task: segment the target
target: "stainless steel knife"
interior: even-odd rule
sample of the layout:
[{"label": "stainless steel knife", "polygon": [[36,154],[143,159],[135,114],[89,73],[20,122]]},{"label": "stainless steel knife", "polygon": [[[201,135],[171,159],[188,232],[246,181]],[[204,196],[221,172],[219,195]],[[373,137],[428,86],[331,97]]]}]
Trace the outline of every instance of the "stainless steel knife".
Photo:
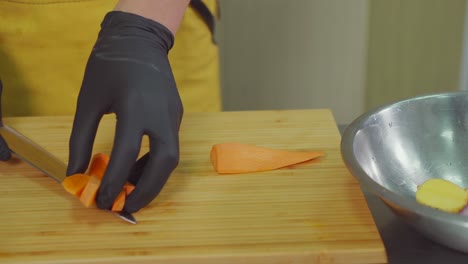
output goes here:
[{"label": "stainless steel knife", "polygon": [[[9,126],[0,123],[0,135],[4,138],[12,153],[16,155],[19,158],[31,165],[56,181],[60,183],[66,178],[67,165],[59,159],[43,148],[39,145]],[[130,223],[136,224],[136,221],[132,214],[125,212],[113,212],[109,210],[109,212]]]}]

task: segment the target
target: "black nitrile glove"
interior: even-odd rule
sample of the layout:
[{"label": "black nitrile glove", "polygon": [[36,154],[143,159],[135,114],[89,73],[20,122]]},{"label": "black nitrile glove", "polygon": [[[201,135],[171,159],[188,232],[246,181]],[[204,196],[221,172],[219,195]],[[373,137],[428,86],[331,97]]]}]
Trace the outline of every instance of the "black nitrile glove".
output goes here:
[{"label": "black nitrile glove", "polygon": [[[10,160],[11,156],[11,152],[6,142],[2,136],[0,134],[0,161],[6,161]],[[3,126],[2,117],[1,96],[3,91],[3,87],[1,79],[0,80],[0,126]]]},{"label": "black nitrile glove", "polygon": [[139,175],[133,174],[131,181],[136,184],[135,190],[127,197],[124,210],[130,213],[136,212],[152,201],[159,193],[179,161],[179,129],[183,113],[183,108],[168,59],[168,53],[173,45],[174,36],[167,28],[156,22],[137,15],[113,10],[104,17],[98,38],[87,64],[83,81],[79,96],[70,142],[69,162],[67,175],[85,172],[91,159],[93,143],[101,117],[108,113],[115,113],[117,118],[116,132],[110,161],[97,195],[97,206],[102,209],[110,209],[115,199],[127,181],[140,151],[142,136],[148,135],[150,143],[150,150],[138,164]]}]

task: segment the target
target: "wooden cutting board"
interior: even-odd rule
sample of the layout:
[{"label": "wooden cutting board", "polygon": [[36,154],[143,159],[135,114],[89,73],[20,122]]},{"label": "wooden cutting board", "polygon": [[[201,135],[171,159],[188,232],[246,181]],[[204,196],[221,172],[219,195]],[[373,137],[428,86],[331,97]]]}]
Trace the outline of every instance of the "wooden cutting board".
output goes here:
[{"label": "wooden cutting board", "polygon": [[[0,216],[0,263],[191,263],[209,263],[387,263],[385,249],[358,183],[346,169],[340,155],[340,135],[331,112],[326,109],[311,110],[258,111],[211,113],[186,113],[181,130],[181,161],[162,192],[149,206],[135,214],[139,224],[132,225],[122,221],[109,213],[93,208],[84,208],[77,199],[65,192],[59,184],[17,159],[0,164],[0,201],[2,209]],[[209,155],[212,144],[226,141],[250,143],[273,148],[296,150],[320,150],[326,152],[327,156],[311,162],[268,172],[233,175],[218,175],[211,166]],[[5,119],[6,123],[32,139],[66,162],[68,157],[68,141],[73,117],[25,117]],[[94,152],[110,152],[114,129],[114,116],[106,116],[101,123],[96,140]],[[149,149],[145,139],[141,155]]]}]

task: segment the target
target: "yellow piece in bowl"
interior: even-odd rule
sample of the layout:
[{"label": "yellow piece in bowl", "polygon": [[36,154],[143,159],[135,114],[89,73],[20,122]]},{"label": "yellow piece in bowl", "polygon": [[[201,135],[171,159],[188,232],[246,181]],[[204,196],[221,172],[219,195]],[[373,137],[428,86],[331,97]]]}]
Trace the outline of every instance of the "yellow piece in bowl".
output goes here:
[{"label": "yellow piece in bowl", "polygon": [[445,179],[434,178],[426,181],[419,187],[416,193],[416,201],[424,205],[444,211],[453,213],[457,213],[464,208],[468,201],[468,193],[464,189],[457,185]]}]

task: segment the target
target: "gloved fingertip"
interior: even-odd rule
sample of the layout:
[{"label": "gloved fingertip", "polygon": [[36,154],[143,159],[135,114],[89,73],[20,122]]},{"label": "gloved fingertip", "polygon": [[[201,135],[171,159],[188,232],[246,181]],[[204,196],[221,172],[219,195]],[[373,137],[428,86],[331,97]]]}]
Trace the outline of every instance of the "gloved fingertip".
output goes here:
[{"label": "gloved fingertip", "polygon": [[66,175],[68,176],[79,173],[84,173],[86,170],[86,166],[84,165],[79,165],[82,164],[86,164],[85,162],[79,161],[72,161],[74,160],[70,161],[67,167]]},{"label": "gloved fingertip", "polygon": [[11,152],[6,142],[3,137],[0,136],[0,160],[3,161],[7,161],[11,159]]},{"label": "gloved fingertip", "polygon": [[73,167],[69,165],[70,166],[67,166],[66,176],[68,176],[72,175],[76,173],[76,171]]},{"label": "gloved fingertip", "polygon": [[110,198],[109,196],[105,195],[98,195],[98,196],[96,199],[96,206],[100,209],[108,210],[112,208],[112,204],[113,202]]},{"label": "gloved fingertip", "polygon": [[128,212],[129,213],[135,213],[141,209],[142,207],[137,205],[133,203],[127,203],[129,202],[125,203],[124,207],[124,211]]},{"label": "gloved fingertip", "polygon": [[3,161],[7,161],[11,159],[11,153],[9,149],[1,149],[0,152],[0,160]]},{"label": "gloved fingertip", "polygon": [[107,210],[111,209],[114,202],[119,192],[115,193],[115,186],[107,184],[103,179],[101,182],[101,184],[97,194],[96,201],[96,205],[99,209],[103,209]]}]

